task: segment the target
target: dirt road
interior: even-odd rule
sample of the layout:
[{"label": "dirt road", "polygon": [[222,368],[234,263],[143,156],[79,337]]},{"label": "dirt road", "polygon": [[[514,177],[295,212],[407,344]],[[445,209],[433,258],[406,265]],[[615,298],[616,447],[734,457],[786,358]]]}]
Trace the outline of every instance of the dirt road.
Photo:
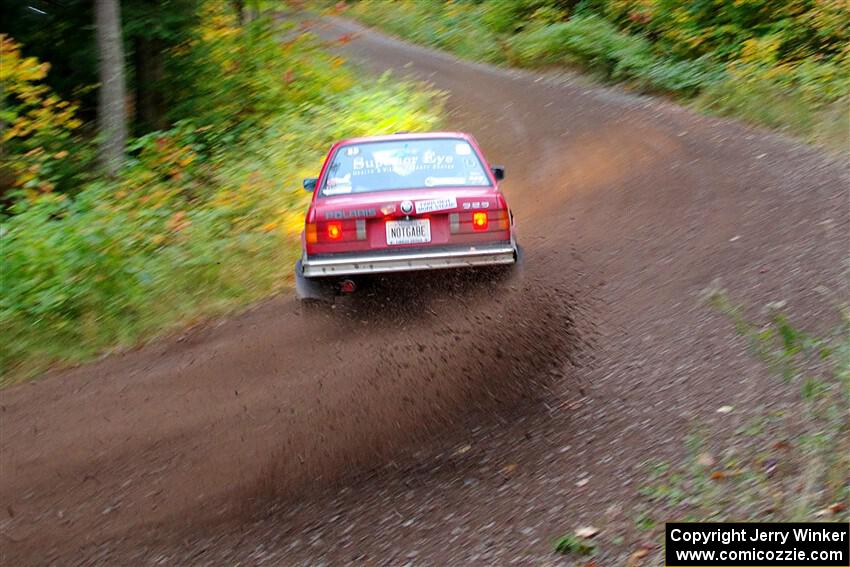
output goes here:
[{"label": "dirt road", "polygon": [[[766,376],[746,355],[723,319],[700,303],[699,293],[718,278],[736,300],[756,306],[785,299],[794,313],[815,327],[833,319],[815,288],[822,285],[847,298],[848,162],[781,137],[568,77],[547,77],[479,66],[366,32],[345,46],[346,55],[373,71],[389,70],[427,80],[448,93],[449,126],[474,133],[492,162],[507,166],[506,191],[515,210],[527,256],[522,283],[451,277],[390,282],[328,315],[306,316],[288,295],[272,299],[239,317],[0,393],[0,522],[3,565],[145,564],[337,565],[352,562],[379,565],[537,564],[552,560],[551,538],[576,525],[604,520],[612,530],[634,496],[643,461],[675,453],[693,420],[713,423],[722,404],[737,407],[729,428],[765,402]],[[336,20],[321,31],[330,36],[362,29]]]}]

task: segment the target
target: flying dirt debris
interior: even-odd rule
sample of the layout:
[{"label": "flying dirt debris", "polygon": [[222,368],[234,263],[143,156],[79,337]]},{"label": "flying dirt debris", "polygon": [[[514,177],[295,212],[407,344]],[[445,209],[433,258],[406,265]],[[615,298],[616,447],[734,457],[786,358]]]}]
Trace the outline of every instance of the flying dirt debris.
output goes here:
[{"label": "flying dirt debris", "polygon": [[[225,522],[267,514],[278,502],[320,491],[433,443],[447,432],[491,422],[515,406],[537,399],[555,369],[560,372],[581,346],[574,326],[576,304],[569,295],[544,285],[533,273],[494,298],[491,291],[501,283],[477,273],[457,272],[454,276],[423,282],[403,278],[378,281],[365,293],[352,296],[333,311],[306,318],[290,300],[272,302],[215,329],[200,330],[179,343],[164,343],[33,385],[50,401],[36,427],[19,436],[4,436],[4,454],[10,456],[2,494],[11,505],[10,534],[17,540],[6,548],[10,557],[22,560],[38,555],[48,534],[57,558],[76,557],[75,541],[87,542],[87,555],[124,537],[161,539],[160,528],[178,518],[190,533],[211,521]],[[15,390],[5,395],[7,429],[29,419],[16,411],[27,390]],[[98,401],[87,410],[94,420],[80,420],[68,391],[91,391]],[[133,378],[131,382],[112,380],[117,373]],[[47,467],[46,455],[63,455]],[[150,424],[144,431],[135,426],[141,420]]]},{"label": "flying dirt debris", "polygon": [[[569,295],[550,290],[530,278],[491,299],[489,290],[501,286],[497,276],[483,277],[481,273],[452,273],[424,284],[421,278],[381,280],[362,295],[355,295],[330,315],[324,315],[325,323],[341,327],[339,331],[348,337],[336,353],[344,362],[322,370],[323,395],[312,410],[322,419],[293,431],[263,476],[263,489],[277,495],[301,489],[317,479],[332,481],[349,472],[367,470],[412,447],[430,443],[443,433],[496,416],[522,402],[537,399],[553,375],[577,360],[584,345],[574,325],[577,308]],[[346,358],[348,352],[359,352],[359,356]],[[333,392],[345,384],[339,397]]]}]

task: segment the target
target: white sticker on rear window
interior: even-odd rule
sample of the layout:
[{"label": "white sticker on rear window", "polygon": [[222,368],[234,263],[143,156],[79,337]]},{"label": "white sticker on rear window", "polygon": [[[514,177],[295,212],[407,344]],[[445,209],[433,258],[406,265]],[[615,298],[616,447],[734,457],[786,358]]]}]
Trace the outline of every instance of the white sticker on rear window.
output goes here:
[{"label": "white sticker on rear window", "polygon": [[427,187],[440,186],[463,185],[465,184],[466,180],[464,177],[436,177],[432,176],[425,179],[425,184]]},{"label": "white sticker on rear window", "polygon": [[425,200],[415,202],[415,210],[417,214],[420,214],[449,209],[453,209],[457,207],[457,200],[453,195],[452,197],[448,197]]},{"label": "white sticker on rear window", "polygon": [[329,187],[324,189],[323,194],[326,196],[330,196],[343,194],[347,194],[352,192],[352,185],[341,185],[331,188]]},{"label": "white sticker on rear window", "polygon": [[351,177],[350,173],[342,177],[337,177],[331,178],[327,181],[325,189],[323,191],[323,195],[333,195],[344,194],[352,192]]},{"label": "white sticker on rear window", "polygon": [[455,153],[458,155],[470,155],[472,151],[470,145],[465,143],[460,143],[455,145]]}]

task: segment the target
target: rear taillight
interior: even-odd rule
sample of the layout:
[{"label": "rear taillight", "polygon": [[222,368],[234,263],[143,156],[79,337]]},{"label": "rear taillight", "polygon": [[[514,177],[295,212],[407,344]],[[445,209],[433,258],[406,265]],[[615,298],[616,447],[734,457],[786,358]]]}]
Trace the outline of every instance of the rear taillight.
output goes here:
[{"label": "rear taillight", "polygon": [[308,223],[305,230],[306,236],[306,243],[311,244],[337,242],[342,242],[356,240],[367,240],[367,223],[366,219],[357,219],[355,220],[325,221],[321,221],[317,223]]},{"label": "rear taillight", "polygon": [[488,226],[488,213],[483,211],[477,211],[473,213],[472,222],[473,228],[478,231],[483,231],[487,230]]},{"label": "rear taillight", "polygon": [[327,225],[327,235],[330,240],[337,240],[341,239],[342,235],[342,222],[329,222]]},{"label": "rear taillight", "polygon": [[455,234],[460,234],[476,232],[505,231],[510,229],[508,211],[503,209],[492,209],[487,211],[475,211],[459,213],[449,213],[448,220],[450,233]]}]

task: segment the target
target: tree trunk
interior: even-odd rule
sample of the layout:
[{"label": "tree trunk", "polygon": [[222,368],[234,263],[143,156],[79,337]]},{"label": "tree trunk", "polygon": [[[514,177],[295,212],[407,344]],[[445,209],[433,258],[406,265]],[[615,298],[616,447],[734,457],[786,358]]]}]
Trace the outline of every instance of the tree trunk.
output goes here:
[{"label": "tree trunk", "polygon": [[236,12],[239,24],[242,25],[245,23],[245,0],[231,0],[234,11]]},{"label": "tree trunk", "polygon": [[114,175],[118,170],[122,161],[127,134],[125,98],[126,94],[119,0],[95,0],[97,46],[99,55],[99,69],[100,83],[98,107],[98,124],[100,139],[100,159],[103,169],[110,175]]},{"label": "tree trunk", "polygon": [[166,110],[166,101],[163,93],[165,72],[164,67],[164,59],[165,47],[162,41],[155,38],[137,37],[135,41],[136,105],[136,132],[142,134],[155,130],[165,129],[168,125],[165,118]]}]

